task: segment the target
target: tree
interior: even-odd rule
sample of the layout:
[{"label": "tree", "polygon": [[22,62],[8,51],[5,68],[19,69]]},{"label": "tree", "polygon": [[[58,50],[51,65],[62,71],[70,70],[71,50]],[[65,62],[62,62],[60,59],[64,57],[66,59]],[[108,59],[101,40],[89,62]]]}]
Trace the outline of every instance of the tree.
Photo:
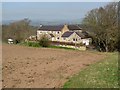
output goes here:
[{"label": "tree", "polygon": [[39,43],[39,45],[43,47],[48,47],[50,44],[50,42],[47,36],[45,35],[44,35],[40,38]]},{"label": "tree", "polygon": [[23,41],[31,35],[35,35],[36,34],[36,30],[33,30],[35,29],[31,26],[30,25],[30,20],[28,19],[24,19],[22,20],[16,21],[12,23],[11,23],[8,25],[2,25],[2,36],[4,41],[5,41],[9,38],[13,38],[15,40],[13,41],[19,42]]},{"label": "tree", "polygon": [[117,9],[118,11],[117,7],[118,9],[118,3],[117,3],[113,2],[115,3],[110,3],[104,7],[102,7],[95,9],[91,10],[86,16],[83,21],[83,25],[84,23],[87,27],[91,27],[93,30],[92,37],[94,41],[94,43],[98,50],[99,49],[101,51],[107,51],[105,52],[112,51],[113,51],[117,49],[118,43],[118,18]]}]

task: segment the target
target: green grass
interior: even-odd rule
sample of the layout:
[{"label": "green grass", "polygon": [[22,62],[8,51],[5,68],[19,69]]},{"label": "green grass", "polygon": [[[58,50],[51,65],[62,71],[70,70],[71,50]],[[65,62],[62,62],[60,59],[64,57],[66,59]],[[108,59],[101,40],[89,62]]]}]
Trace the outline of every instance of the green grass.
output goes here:
[{"label": "green grass", "polygon": [[22,42],[18,44],[20,45],[32,47],[41,47],[38,42]]},{"label": "green grass", "polygon": [[66,82],[63,87],[64,89],[71,88],[119,88],[118,81],[118,53],[104,53],[108,56],[104,59],[106,60],[103,60],[94,64],[93,64],[87,68],[81,71],[80,72],[78,75],[75,75]]}]

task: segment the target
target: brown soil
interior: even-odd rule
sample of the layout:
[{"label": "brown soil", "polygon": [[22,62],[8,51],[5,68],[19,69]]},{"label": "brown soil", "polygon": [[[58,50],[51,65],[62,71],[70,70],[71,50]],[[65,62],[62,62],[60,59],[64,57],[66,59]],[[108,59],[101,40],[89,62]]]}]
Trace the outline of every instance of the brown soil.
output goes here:
[{"label": "brown soil", "polygon": [[3,57],[2,62],[3,60],[2,76],[3,80],[1,81],[3,82],[2,87],[13,88],[55,88],[62,87],[67,80],[73,75],[77,73],[82,69],[89,66],[92,63],[96,63],[94,62],[99,61],[104,58],[104,55],[101,53],[92,53],[87,51],[83,51],[67,50],[61,49],[35,48],[22,46],[12,45],[3,44]]}]

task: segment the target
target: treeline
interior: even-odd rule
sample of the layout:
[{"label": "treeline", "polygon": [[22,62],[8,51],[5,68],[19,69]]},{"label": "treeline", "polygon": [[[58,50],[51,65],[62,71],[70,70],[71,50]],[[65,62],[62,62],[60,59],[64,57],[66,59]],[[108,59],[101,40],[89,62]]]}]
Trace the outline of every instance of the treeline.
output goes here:
[{"label": "treeline", "polygon": [[118,40],[118,33],[119,35],[118,30],[118,4],[117,2],[114,2],[110,3],[107,5],[106,6],[94,9],[89,12],[88,13],[85,17],[82,23],[86,28],[89,32],[89,30],[93,32],[90,32],[91,35],[93,39],[93,43],[99,51],[104,51],[106,52],[111,51],[115,51],[117,50],[119,45],[117,44],[119,43]]},{"label": "treeline", "polygon": [[21,20],[11,23],[8,25],[2,25],[2,40],[3,42],[7,42],[8,37],[9,38],[12,38],[15,42],[16,43],[22,42],[23,41],[29,37],[31,35],[36,35],[36,32],[37,28],[30,25],[30,20],[28,19],[24,19],[22,20]]}]

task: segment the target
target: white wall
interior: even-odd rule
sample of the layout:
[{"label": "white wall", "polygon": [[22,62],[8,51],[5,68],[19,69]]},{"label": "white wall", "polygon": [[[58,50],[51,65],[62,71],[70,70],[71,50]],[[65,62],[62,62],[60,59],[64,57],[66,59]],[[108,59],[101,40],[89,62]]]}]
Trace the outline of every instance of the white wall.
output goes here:
[{"label": "white wall", "polygon": [[[38,30],[37,33],[37,38],[39,39],[41,35],[46,34],[53,34],[54,36],[54,38],[53,36],[51,40],[54,41],[60,41],[61,39],[61,33],[62,35],[61,31],[46,31]],[[59,38],[59,39],[56,38],[60,37]],[[58,34],[58,32],[59,32],[59,33]]]},{"label": "white wall", "polygon": [[82,43],[86,45],[86,46],[90,45],[90,38],[85,38],[87,39],[82,39]]},{"label": "white wall", "polygon": [[[72,33],[74,34],[70,35],[70,37],[68,37],[68,40],[71,42],[76,43],[80,43],[81,41],[81,37],[79,37],[76,33]],[[72,40],[75,39],[75,41]],[[76,40],[77,38],[77,42]]]},{"label": "white wall", "polygon": [[[44,31],[38,30],[37,33],[37,37],[39,40],[40,36],[41,35],[46,34],[50,34],[50,33],[54,35],[55,36],[51,38],[52,41],[56,41],[65,42],[69,42],[78,43],[82,43],[86,45],[86,46],[90,44],[91,40],[90,38],[82,39],[80,39],[82,38],[78,36],[75,32],[64,40],[64,38],[60,36],[62,36],[62,32],[60,31]],[[77,39],[77,41],[73,41],[73,38]],[[59,39],[56,38],[60,37],[59,38]],[[59,32],[59,33],[58,34],[58,32]]]}]

